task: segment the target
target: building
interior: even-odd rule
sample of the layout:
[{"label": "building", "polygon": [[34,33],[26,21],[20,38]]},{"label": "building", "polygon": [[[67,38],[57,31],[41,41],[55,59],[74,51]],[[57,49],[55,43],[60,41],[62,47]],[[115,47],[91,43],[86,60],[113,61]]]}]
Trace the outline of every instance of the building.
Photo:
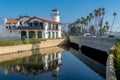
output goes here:
[{"label": "building", "polygon": [[23,37],[30,38],[41,38],[45,39],[50,38],[61,38],[61,34],[62,24],[60,22],[60,18],[59,11],[57,9],[53,9],[52,11],[51,18],[53,19],[49,19],[36,16],[33,17],[29,16],[21,16],[18,18],[5,18],[3,23],[4,24],[0,25],[0,38],[19,38],[19,39]]}]

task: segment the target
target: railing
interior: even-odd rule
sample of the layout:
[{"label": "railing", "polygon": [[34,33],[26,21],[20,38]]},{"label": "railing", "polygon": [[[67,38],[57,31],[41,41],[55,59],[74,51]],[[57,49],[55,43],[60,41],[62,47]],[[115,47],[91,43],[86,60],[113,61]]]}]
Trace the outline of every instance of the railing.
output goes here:
[{"label": "railing", "polygon": [[37,29],[38,31],[38,29],[40,30],[44,30],[44,28],[40,26],[17,26],[19,27],[15,29],[25,30],[25,29],[29,30],[33,29],[31,30]]},{"label": "railing", "polygon": [[[75,41],[75,43],[79,43],[78,42],[79,41],[84,42],[88,42],[99,43],[113,45],[115,40],[116,39],[108,38],[103,38],[89,37],[83,37],[75,36],[71,36],[69,37],[71,41]],[[76,42],[76,41],[77,41],[77,42]]]}]

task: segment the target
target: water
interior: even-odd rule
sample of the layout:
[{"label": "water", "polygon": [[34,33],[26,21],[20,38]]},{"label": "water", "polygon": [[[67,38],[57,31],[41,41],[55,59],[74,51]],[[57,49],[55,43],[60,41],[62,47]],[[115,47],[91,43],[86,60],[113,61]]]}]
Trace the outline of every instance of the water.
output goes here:
[{"label": "water", "polygon": [[[72,54],[74,52],[75,54],[75,51],[73,50],[67,51],[69,50],[64,50],[60,48],[56,47],[51,47],[53,48],[48,48],[40,50],[34,51],[32,51],[24,52],[24,58],[22,58],[23,56],[23,53],[12,53],[15,55],[22,55],[22,57],[19,58],[21,59],[17,59],[11,60],[13,59],[9,58],[10,60],[6,62],[6,61],[8,58],[4,60],[5,62],[2,61],[0,64],[0,80],[104,80],[103,76],[99,75],[102,73],[97,73],[100,71],[98,70],[92,70],[97,68],[90,68],[90,65],[93,64],[95,66],[97,66],[92,63],[91,62],[89,66],[89,61],[87,62],[83,62],[85,58],[83,59],[82,60],[83,56],[84,55],[80,55]],[[9,55],[3,55],[4,57]],[[82,58],[78,57],[81,56],[82,56]],[[27,55],[27,56],[25,55],[26,53]],[[13,56],[12,58],[14,58]],[[96,62],[95,63],[96,65]]]}]

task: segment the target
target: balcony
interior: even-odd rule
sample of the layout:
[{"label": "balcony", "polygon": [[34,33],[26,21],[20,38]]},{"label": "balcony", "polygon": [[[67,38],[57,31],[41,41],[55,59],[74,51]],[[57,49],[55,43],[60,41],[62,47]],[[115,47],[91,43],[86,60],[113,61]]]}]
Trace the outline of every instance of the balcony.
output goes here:
[{"label": "balcony", "polygon": [[42,26],[17,26],[19,27],[15,29],[22,30],[46,30],[42,27],[44,26],[40,27]]}]

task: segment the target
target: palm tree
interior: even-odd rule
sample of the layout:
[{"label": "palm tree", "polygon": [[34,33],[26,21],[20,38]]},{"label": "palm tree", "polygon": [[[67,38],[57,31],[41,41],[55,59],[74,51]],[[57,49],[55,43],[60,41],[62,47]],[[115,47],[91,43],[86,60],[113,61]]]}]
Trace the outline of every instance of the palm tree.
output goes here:
[{"label": "palm tree", "polygon": [[107,31],[109,28],[109,24],[107,20],[105,23],[105,27]]},{"label": "palm tree", "polygon": [[102,8],[102,13],[103,17],[101,18],[104,18],[105,12],[105,8]]},{"label": "palm tree", "polygon": [[99,17],[101,17],[102,13],[102,8],[99,8],[98,11]]},{"label": "palm tree", "polygon": [[99,15],[99,10],[96,10],[95,8],[94,13],[94,18],[95,16],[94,21],[94,27],[96,31],[96,33],[97,35],[99,31],[98,28],[99,24],[98,26],[99,20],[98,21]]},{"label": "palm tree", "polygon": [[79,34],[81,30],[80,26],[80,22],[81,22],[79,18],[73,23],[77,24],[75,25],[76,33]]},{"label": "palm tree", "polygon": [[91,35],[95,35],[95,30],[94,25],[91,25],[89,29],[89,31]]},{"label": "palm tree", "polygon": [[90,26],[91,20],[90,16],[87,16],[86,18],[88,22],[88,29]]},{"label": "palm tree", "polygon": [[75,26],[79,26],[80,22],[80,21],[79,17],[74,23],[77,25]]},{"label": "palm tree", "polygon": [[105,28],[100,27],[102,28],[99,29],[100,35],[100,36],[104,35],[105,31]]},{"label": "palm tree", "polygon": [[84,22],[85,18],[83,17],[81,17],[81,21],[82,27],[82,34],[84,34]]},{"label": "palm tree", "polygon": [[112,24],[110,28],[110,29],[109,36],[112,30],[112,28],[114,24],[117,14],[118,13],[114,12],[113,15],[114,16]]},{"label": "palm tree", "polygon": [[108,31],[109,27],[109,25],[108,21],[106,21],[104,27],[105,32],[104,33]]},{"label": "palm tree", "polygon": [[93,13],[90,13],[89,16],[90,20],[89,21],[89,27],[91,27],[91,25],[94,25],[93,19],[94,19]]},{"label": "palm tree", "polygon": [[89,17],[87,17],[84,21],[85,28],[85,32],[88,32],[88,23]]}]

